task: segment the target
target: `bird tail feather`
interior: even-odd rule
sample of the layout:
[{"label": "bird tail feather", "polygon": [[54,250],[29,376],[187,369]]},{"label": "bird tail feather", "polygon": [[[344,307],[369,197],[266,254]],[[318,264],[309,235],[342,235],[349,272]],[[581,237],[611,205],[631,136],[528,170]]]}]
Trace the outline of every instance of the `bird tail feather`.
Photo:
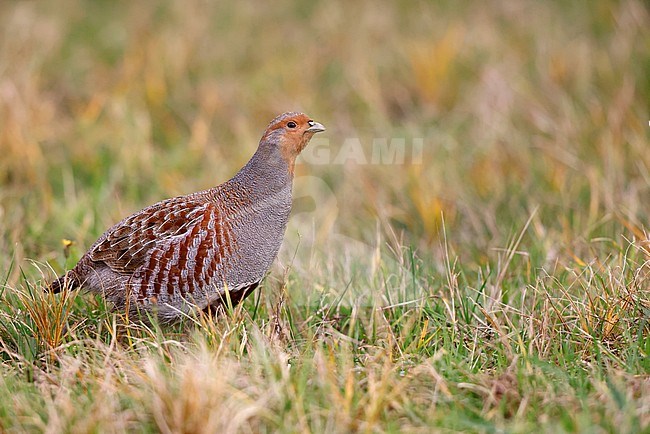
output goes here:
[{"label": "bird tail feather", "polygon": [[69,290],[73,290],[80,286],[80,283],[77,276],[72,270],[67,271],[67,272],[50,283],[45,289],[47,292],[56,293],[60,293],[65,287]]}]

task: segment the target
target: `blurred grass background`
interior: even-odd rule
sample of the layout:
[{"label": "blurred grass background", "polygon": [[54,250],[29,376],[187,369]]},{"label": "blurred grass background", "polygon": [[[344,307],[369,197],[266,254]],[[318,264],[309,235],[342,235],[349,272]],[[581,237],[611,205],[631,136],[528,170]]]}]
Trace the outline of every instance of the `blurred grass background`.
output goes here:
[{"label": "blurred grass background", "polygon": [[[65,390],[75,356],[92,372],[78,387],[103,390],[103,346],[80,350],[73,343],[85,339],[117,346],[109,312],[95,317],[98,300],[38,298],[42,280],[69,267],[105,229],[123,217],[161,199],[214,186],[231,176],[251,155],[267,122],[283,110],[302,110],[328,127],[326,134],[333,156],[348,138],[358,138],[368,153],[375,138],[424,139],[421,164],[302,164],[297,167],[295,212],[277,268],[263,289],[259,311],[252,299],[238,315],[205,332],[233,345],[233,353],[212,358],[210,339],[182,356],[144,351],[110,350],[123,372],[150,379],[148,392],[134,393],[139,383],[120,377],[111,407],[120,417],[95,420],[108,431],[142,422],[161,429],[169,408],[158,415],[156,399],[195,396],[173,381],[191,378],[188,358],[240,373],[248,384],[234,389],[263,391],[281,384],[279,394],[292,404],[281,421],[259,408],[285,408],[274,398],[261,398],[238,428],[257,430],[393,430],[399,427],[523,431],[539,425],[550,431],[641,429],[650,423],[648,364],[650,165],[650,16],[645,2],[596,0],[571,2],[301,2],[247,3],[237,2],[4,2],[0,4],[0,277],[4,282],[3,393],[18,412],[3,408],[1,427],[24,423],[35,429],[72,423],[95,407],[76,392],[67,392],[64,404],[50,402],[48,385],[31,386],[34,369]],[[236,399],[218,411],[204,429],[223,425],[227,407],[251,409]],[[314,368],[324,380],[315,388],[318,399],[304,389]],[[133,331],[147,348],[165,333]],[[252,366],[261,364],[280,371],[277,382]],[[299,369],[284,372],[284,353],[292,354]],[[271,336],[284,324],[292,332],[278,344]],[[227,399],[221,375],[209,384]],[[183,360],[167,369],[157,365],[177,356]],[[143,359],[153,367],[147,372],[134,367]],[[180,412],[175,419],[181,428],[189,413]],[[219,405],[209,400],[195,405],[211,409]],[[243,344],[250,334],[258,349]],[[64,249],[63,238],[75,243]]]}]

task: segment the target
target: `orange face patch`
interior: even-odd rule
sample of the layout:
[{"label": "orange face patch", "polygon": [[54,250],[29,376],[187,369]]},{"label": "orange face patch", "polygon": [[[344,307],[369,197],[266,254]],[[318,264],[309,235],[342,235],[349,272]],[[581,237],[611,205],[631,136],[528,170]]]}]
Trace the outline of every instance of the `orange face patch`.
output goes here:
[{"label": "orange face patch", "polygon": [[263,139],[274,133],[279,136],[279,144],[282,155],[289,165],[289,169],[292,174],[296,158],[305,147],[315,133],[323,130],[314,130],[313,128],[316,123],[306,115],[301,113],[285,113],[272,121],[267,130]]}]

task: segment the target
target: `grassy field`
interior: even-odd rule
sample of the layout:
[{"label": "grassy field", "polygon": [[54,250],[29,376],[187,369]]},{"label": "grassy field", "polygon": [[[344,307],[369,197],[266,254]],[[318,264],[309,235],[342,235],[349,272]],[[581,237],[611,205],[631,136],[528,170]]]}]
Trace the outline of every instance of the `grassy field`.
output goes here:
[{"label": "grassy field", "polygon": [[[650,432],[650,12],[643,1],[347,2],[177,2],[1,2],[0,11],[0,431],[29,432],[431,432]],[[91,294],[44,295],[41,288],[55,275],[69,268],[104,230],[123,217],[161,199],[214,186],[231,176],[253,153],[263,129],[276,114],[289,110],[302,110],[328,127],[296,168],[294,211],[279,258],[256,296],[217,320],[201,317],[163,328],[130,322]],[[395,153],[372,154],[384,142]]]}]

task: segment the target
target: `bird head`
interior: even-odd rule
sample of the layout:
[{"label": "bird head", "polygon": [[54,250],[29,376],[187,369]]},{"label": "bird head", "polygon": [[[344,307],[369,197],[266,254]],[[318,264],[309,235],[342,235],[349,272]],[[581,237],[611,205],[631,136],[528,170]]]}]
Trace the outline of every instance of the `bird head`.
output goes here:
[{"label": "bird head", "polygon": [[289,165],[292,172],[296,158],[306,146],[315,133],[325,131],[325,127],[321,124],[312,120],[305,114],[294,112],[287,112],[273,119],[267,128],[262,138],[260,143],[268,143],[278,147],[283,157]]}]

